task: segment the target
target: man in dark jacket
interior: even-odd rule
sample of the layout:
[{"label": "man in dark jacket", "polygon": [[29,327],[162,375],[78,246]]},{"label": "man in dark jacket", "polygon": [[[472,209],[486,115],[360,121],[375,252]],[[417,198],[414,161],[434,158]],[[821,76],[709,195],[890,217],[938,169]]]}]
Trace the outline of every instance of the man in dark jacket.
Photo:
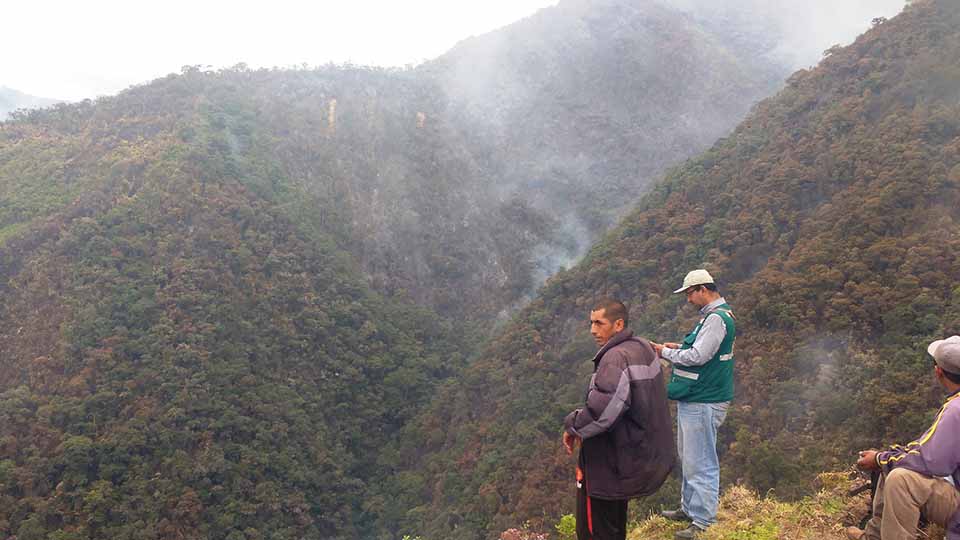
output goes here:
[{"label": "man in dark jacket", "polygon": [[563,443],[569,455],[578,442],[581,446],[577,470],[577,540],[625,540],[626,534],[627,500],[653,494],[662,484],[674,465],[675,451],[670,416],[658,358],[649,342],[635,336],[628,328],[627,308],[619,301],[607,299],[597,303],[590,315],[591,332],[600,349],[594,358],[594,372],[588,387],[585,406],[570,413],[565,419]]}]

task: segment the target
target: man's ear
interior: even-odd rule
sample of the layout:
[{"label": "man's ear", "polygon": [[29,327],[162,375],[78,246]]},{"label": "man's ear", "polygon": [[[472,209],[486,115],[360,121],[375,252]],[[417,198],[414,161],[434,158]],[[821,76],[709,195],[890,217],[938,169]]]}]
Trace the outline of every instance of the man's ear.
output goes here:
[{"label": "man's ear", "polygon": [[625,326],[624,324],[624,320],[622,319],[617,319],[614,323],[614,329],[617,333],[623,330]]}]

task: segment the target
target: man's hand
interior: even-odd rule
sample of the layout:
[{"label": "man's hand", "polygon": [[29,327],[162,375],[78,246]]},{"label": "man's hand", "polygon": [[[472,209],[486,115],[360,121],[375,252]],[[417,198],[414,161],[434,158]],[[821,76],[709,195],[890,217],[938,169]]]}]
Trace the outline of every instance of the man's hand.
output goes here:
[{"label": "man's hand", "polygon": [[868,450],[859,452],[859,458],[856,465],[862,470],[868,471],[877,470],[880,468],[877,462],[877,451],[873,450]]},{"label": "man's hand", "polygon": [[580,437],[575,436],[571,434],[564,430],[562,439],[563,441],[563,445],[568,455],[572,455],[575,448],[581,441]]},{"label": "man's hand", "polygon": [[664,348],[673,349],[680,349],[681,345],[677,343],[670,342],[661,344],[650,341],[651,345],[655,351],[658,356],[662,357],[662,351]]}]

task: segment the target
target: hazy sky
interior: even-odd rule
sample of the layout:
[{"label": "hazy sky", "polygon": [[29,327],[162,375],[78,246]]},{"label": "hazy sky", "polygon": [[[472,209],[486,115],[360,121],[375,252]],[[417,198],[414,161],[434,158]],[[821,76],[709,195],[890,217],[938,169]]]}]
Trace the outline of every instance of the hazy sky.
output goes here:
[{"label": "hazy sky", "polygon": [[556,0],[348,0],[320,1],[170,0],[146,2],[138,0],[5,0],[0,10],[0,84],[34,95],[71,100],[116,92],[130,85],[180,71],[181,66],[201,64],[223,67],[245,62],[252,67],[290,66],[305,63],[316,66],[330,61],[389,66],[400,66],[439,56],[461,39],[503,26],[531,14],[542,7],[556,4]]},{"label": "hazy sky", "polygon": [[[401,66],[437,57],[462,39],[501,27],[552,4],[558,0],[323,0],[319,1],[171,0],[147,2],[134,0],[5,0],[0,10],[0,84],[37,96],[73,100],[108,94],[179,70],[184,65],[209,65],[222,68],[244,61],[252,67],[351,62],[359,64]],[[903,0],[757,0],[792,18],[810,19],[810,34],[814,49],[852,38],[867,27],[868,20],[860,12],[866,5],[872,13],[891,16],[903,6]],[[818,14],[806,15],[806,6],[818,3],[835,6]],[[809,30],[799,28],[801,39]]]}]

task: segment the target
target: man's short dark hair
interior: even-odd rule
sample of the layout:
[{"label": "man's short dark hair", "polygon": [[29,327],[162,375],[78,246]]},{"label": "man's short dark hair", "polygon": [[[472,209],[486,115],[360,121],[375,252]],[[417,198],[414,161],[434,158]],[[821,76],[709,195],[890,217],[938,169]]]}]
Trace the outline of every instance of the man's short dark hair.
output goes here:
[{"label": "man's short dark hair", "polygon": [[627,308],[621,301],[611,298],[604,298],[596,302],[595,306],[592,311],[604,310],[604,317],[612,323],[616,323],[616,320],[622,319],[626,328],[629,324],[629,317]]},{"label": "man's short dark hair", "polygon": [[710,291],[714,292],[718,292],[718,286],[714,283],[705,283],[707,284],[694,285],[688,288],[687,291],[695,291],[701,289],[699,288],[704,288]]},{"label": "man's short dark hair", "polygon": [[941,368],[942,371],[945,377],[954,384],[960,385],[960,374],[949,372]]}]

